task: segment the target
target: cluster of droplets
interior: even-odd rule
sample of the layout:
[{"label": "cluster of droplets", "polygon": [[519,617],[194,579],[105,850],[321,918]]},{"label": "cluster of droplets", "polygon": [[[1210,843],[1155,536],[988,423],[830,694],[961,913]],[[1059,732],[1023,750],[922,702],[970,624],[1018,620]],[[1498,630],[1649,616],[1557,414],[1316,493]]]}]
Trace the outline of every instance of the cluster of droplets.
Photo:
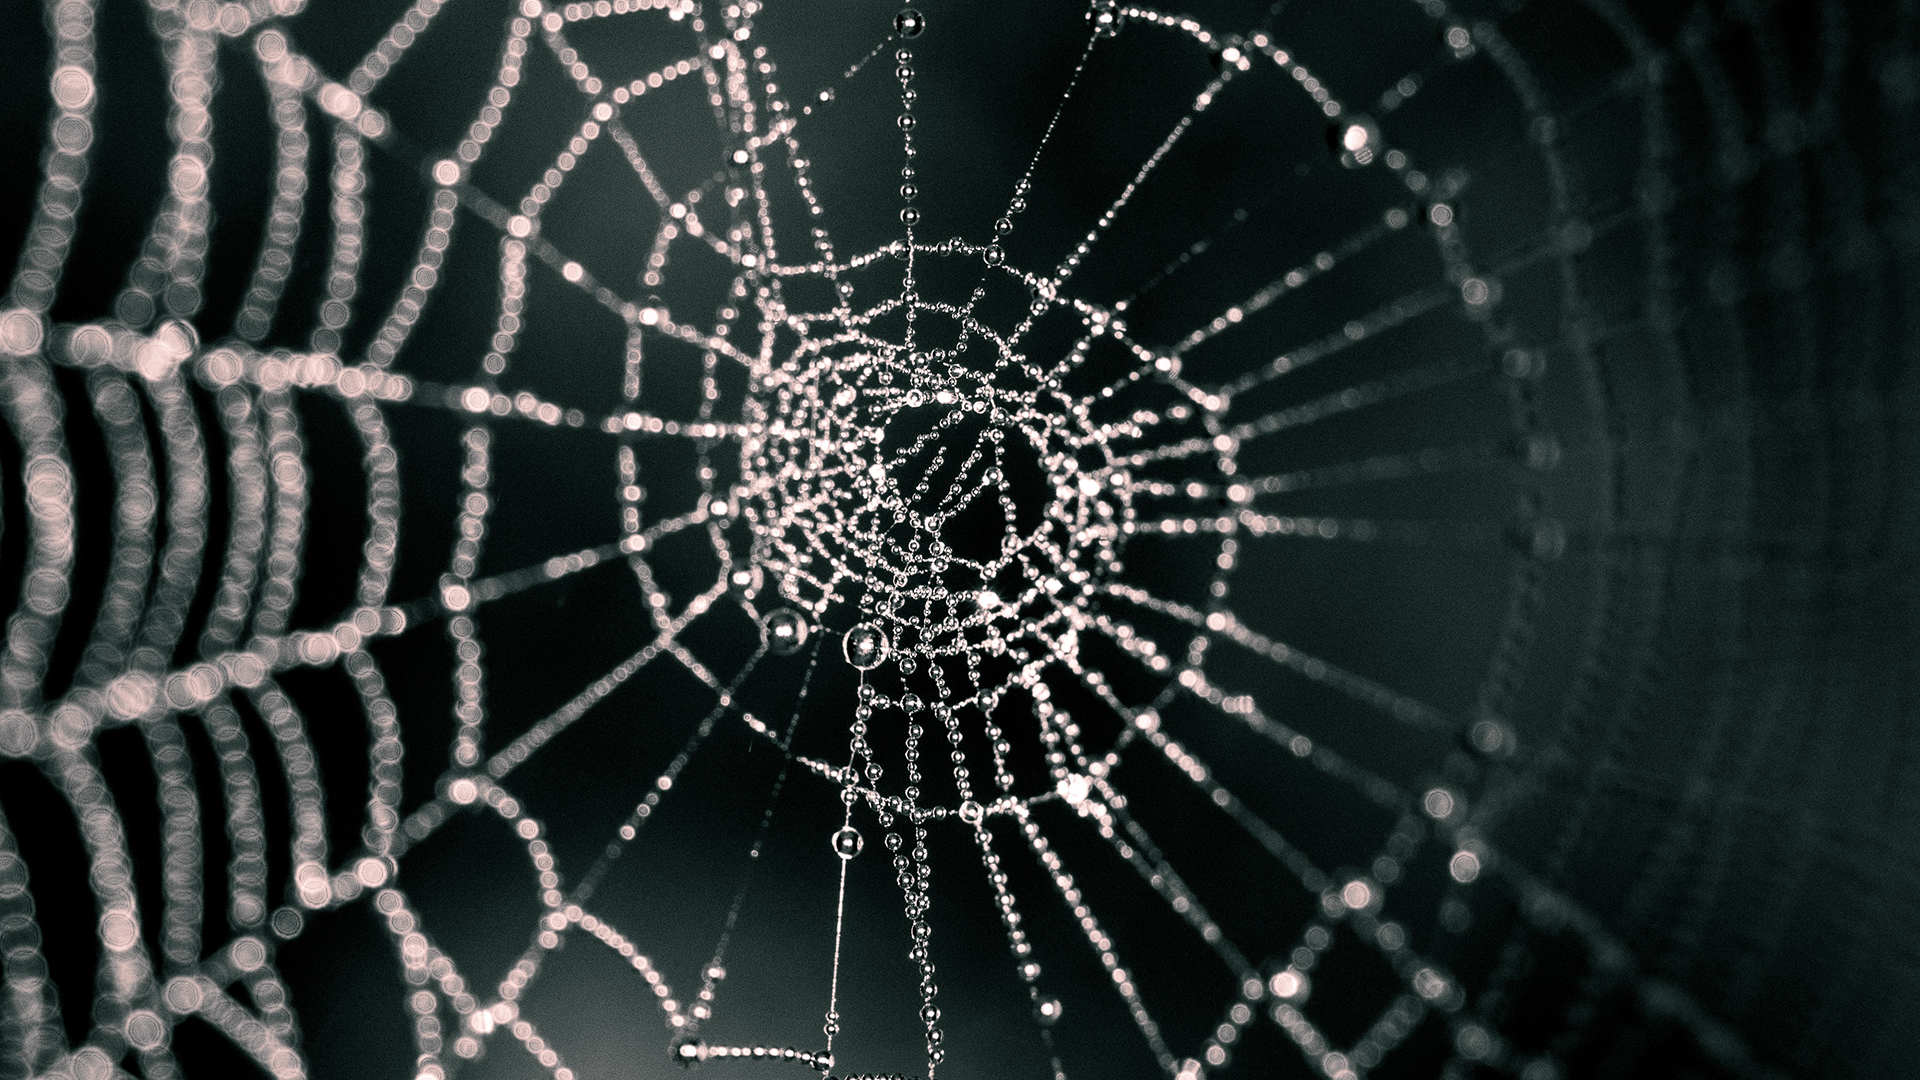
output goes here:
[{"label": "cluster of droplets", "polygon": [[[901,110],[895,121],[902,134],[905,162],[900,170],[901,182],[899,193],[904,205],[899,214],[900,221],[907,229],[907,243],[911,247],[914,228],[920,221],[921,213],[914,203],[919,193],[916,181],[915,161],[918,152],[913,143],[913,136],[918,120],[913,110],[919,94],[912,85],[915,74],[912,50],[902,47],[895,51],[895,75],[900,85]],[[915,34],[909,35],[902,31],[903,36],[916,36],[921,23],[917,14],[910,21],[904,12],[896,22],[915,27]],[[904,292],[912,294],[911,264],[909,260],[909,276]]]}]

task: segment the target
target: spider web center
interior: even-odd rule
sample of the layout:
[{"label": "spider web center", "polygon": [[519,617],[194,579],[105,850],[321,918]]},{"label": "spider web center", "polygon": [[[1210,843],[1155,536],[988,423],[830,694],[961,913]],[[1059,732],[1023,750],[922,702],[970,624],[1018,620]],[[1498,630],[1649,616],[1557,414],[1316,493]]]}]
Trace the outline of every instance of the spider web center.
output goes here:
[{"label": "spider web center", "polygon": [[754,379],[746,412],[754,433],[742,443],[743,515],[753,532],[754,558],[780,596],[824,623],[880,620],[897,650],[930,658],[982,649],[993,653],[1064,618],[1066,610],[1096,580],[1121,570],[1123,530],[1132,496],[1130,470],[1113,460],[1089,412],[998,339],[959,331],[947,346],[920,349],[872,324],[817,337],[801,333],[797,347]]}]

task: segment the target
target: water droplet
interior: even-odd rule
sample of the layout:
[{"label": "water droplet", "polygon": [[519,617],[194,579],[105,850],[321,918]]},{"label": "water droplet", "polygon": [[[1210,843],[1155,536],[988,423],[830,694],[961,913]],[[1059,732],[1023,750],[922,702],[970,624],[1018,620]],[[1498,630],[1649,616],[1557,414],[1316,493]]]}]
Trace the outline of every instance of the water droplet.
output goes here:
[{"label": "water droplet", "polygon": [[917,186],[911,183],[903,183],[900,189],[900,193],[903,199],[911,200],[917,197],[918,191]]},{"label": "water droplet", "polygon": [[831,845],[835,853],[843,860],[849,860],[860,854],[864,846],[864,839],[858,830],[849,825],[837,830],[831,838]]},{"label": "water droplet", "polygon": [[794,654],[803,648],[811,633],[808,623],[799,613],[787,608],[780,608],[768,613],[762,620],[763,635],[769,650],[776,655],[785,656]]},{"label": "water droplet", "polygon": [[1116,0],[1097,0],[1087,14],[1098,36],[1110,38],[1118,34],[1121,19]]},{"label": "water droplet", "polygon": [[904,131],[912,131],[917,124],[916,118],[910,113],[903,113],[897,117],[897,125]]},{"label": "water droplet", "polygon": [[1380,152],[1382,136],[1377,124],[1367,116],[1355,115],[1329,128],[1329,144],[1344,166],[1350,168],[1359,168],[1370,164]]},{"label": "water droplet", "polygon": [[886,634],[879,628],[869,623],[860,623],[848,630],[843,640],[843,652],[849,664],[860,670],[870,670],[880,665],[888,656],[890,644]]},{"label": "water droplet", "polygon": [[901,37],[911,39],[919,36],[926,29],[926,20],[921,12],[913,8],[904,8],[894,17],[894,27]]},{"label": "water droplet", "polygon": [[958,813],[962,821],[970,825],[978,825],[984,818],[984,807],[978,802],[971,800],[961,802]]},{"label": "water droplet", "polygon": [[909,206],[901,210],[900,215],[900,220],[905,224],[910,226],[918,223],[921,216],[917,208]]},{"label": "water droplet", "polygon": [[1042,996],[1036,1000],[1034,1008],[1036,1018],[1041,1025],[1050,1027],[1057,1023],[1063,1013],[1063,1007],[1059,999],[1049,996]]},{"label": "water droplet", "polygon": [[1273,975],[1268,986],[1274,996],[1286,1001],[1299,1002],[1305,999],[1310,989],[1307,977],[1297,969],[1291,967]]}]

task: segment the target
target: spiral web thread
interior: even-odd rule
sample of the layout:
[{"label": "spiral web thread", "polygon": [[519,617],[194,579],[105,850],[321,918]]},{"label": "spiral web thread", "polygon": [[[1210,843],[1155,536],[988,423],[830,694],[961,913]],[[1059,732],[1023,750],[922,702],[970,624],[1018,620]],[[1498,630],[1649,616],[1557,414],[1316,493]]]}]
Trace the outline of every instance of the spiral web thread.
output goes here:
[{"label": "spiral web thread", "polygon": [[[302,55],[283,24],[299,0],[150,5],[173,87],[169,194],[108,323],[50,325],[94,136],[94,5],[57,0],[52,135],[27,248],[0,317],[7,418],[21,443],[29,564],[0,665],[0,753],[39,762],[81,822],[104,950],[90,1042],[69,1047],[44,968],[12,822],[0,823],[0,935],[9,989],[0,1053],[7,1075],[107,1076],[131,1049],[147,1077],[175,1076],[168,1032],[182,1017],[201,1016],[278,1078],[305,1076],[299,1029],[272,955],[312,911],[367,901],[384,917],[407,982],[422,1077],[443,1077],[487,1041],[511,1040],[560,1080],[575,1074],[515,1004],[562,935],[585,934],[619,953],[649,985],[685,1058],[780,1057],[826,1071],[832,1049],[801,1051],[706,1046],[696,1032],[714,1010],[726,941],[690,994],[587,903],[604,861],[570,889],[509,783],[513,769],[649,664],[678,664],[713,691],[717,704],[619,832],[630,842],[716,724],[743,723],[785,754],[793,732],[729,707],[762,655],[723,679],[678,640],[686,627],[720,604],[803,638],[865,595],[863,638],[815,640],[815,663],[959,660],[969,676],[931,703],[863,676],[860,702],[872,716],[942,721],[953,747],[1001,741],[1006,700],[1025,701],[1052,768],[1046,794],[1020,798],[996,752],[993,786],[957,772],[960,806],[927,805],[888,791],[856,721],[846,765],[787,754],[797,778],[810,773],[901,832],[903,909],[923,944],[933,876],[918,838],[939,827],[972,832],[1047,1041],[1059,1007],[1028,960],[1021,905],[1060,901],[1072,911],[1163,1071],[1184,1080],[1226,1065],[1248,1024],[1273,1024],[1331,1080],[1364,1076],[1430,1014],[1444,1022],[1457,1058],[1535,1080],[1560,1075],[1553,1057],[1524,1055],[1500,1037],[1502,968],[1481,988],[1466,987],[1384,910],[1402,868],[1428,844],[1450,851],[1448,910],[1465,912],[1490,878],[1509,882],[1523,917],[1512,940],[1557,936],[1578,944],[1600,974],[1587,995],[1639,978],[1633,952],[1598,920],[1491,844],[1478,816],[1482,792],[1405,789],[1292,729],[1207,666],[1216,650],[1242,650],[1417,729],[1459,733],[1494,762],[1517,751],[1496,691],[1466,720],[1256,632],[1227,603],[1238,551],[1276,536],[1354,543],[1424,539],[1416,525],[1263,513],[1266,495],[1448,467],[1430,455],[1379,458],[1286,475],[1240,476],[1238,448],[1261,437],[1495,369],[1517,387],[1516,424],[1539,459],[1557,452],[1525,399],[1540,362],[1497,318],[1501,272],[1556,253],[1559,237],[1502,265],[1476,264],[1447,204],[1468,178],[1425,173],[1368,121],[1350,127],[1349,163],[1394,170],[1407,192],[1338,250],[1309,257],[1174,344],[1129,338],[1123,312],[1073,297],[1072,278],[1195,119],[1259,68],[1333,118],[1356,113],[1266,32],[1225,33],[1152,9],[1095,5],[1086,56],[1116,34],[1148,34],[1219,56],[1218,74],[1077,247],[1049,272],[1010,269],[998,244],[918,238],[909,212],[901,242],[852,256],[769,215],[766,185],[786,182],[819,215],[799,139],[829,92],[797,105],[776,88],[774,60],[755,48],[752,5],[524,2],[508,24],[494,85],[455,156],[430,167],[436,185],[414,271],[358,364],[339,356],[340,330],[374,299],[359,300],[367,154],[411,152],[368,99],[440,12],[440,0],[421,0],[338,82]],[[1056,455],[1065,440],[1099,459],[1060,483],[1049,513],[1079,534],[1065,545],[1013,527],[1013,495],[984,436],[935,513],[971,496],[1009,503],[1005,556],[962,589],[886,537],[914,501],[859,444],[894,413],[924,404],[978,412]],[[492,757],[483,755],[485,669],[471,612],[616,558],[633,567],[657,636]],[[699,416],[603,415],[494,388],[517,347],[530,263],[539,260],[630,327],[626,398],[640,401],[647,341],[671,338],[700,350],[706,370]],[[1125,755],[1159,755],[1320,902],[1291,954],[1244,956],[1185,884],[1109,775]],[[511,573],[476,576],[490,508],[490,431],[500,423],[600,429],[617,438],[624,540]],[[1241,988],[1202,1045],[1170,1046],[1139,997],[1123,955],[1029,809],[1063,800],[1183,919]],[[461,812],[497,815],[522,841],[542,884],[535,944],[497,987],[474,986],[439,949],[394,878],[403,853]],[[272,214],[233,338],[203,347],[192,329],[208,245],[211,89],[220,37],[245,40],[267,81],[278,138]],[[540,236],[541,213],[579,159],[611,142],[663,214],[643,285],[659,285],[676,244],[708,247],[733,266],[732,295],[716,330],[624,295]],[[1314,864],[1161,727],[1160,710],[1190,699],[1398,816],[1365,874],[1337,875]],[[1390,234],[1430,228],[1445,277],[1222,384],[1184,381],[1182,356]],[[338,399],[362,440],[369,527],[355,608],[329,630],[290,631],[312,468],[291,403],[301,393]],[[81,368],[111,456],[115,488],[113,569],[74,690],[52,702],[39,693],[71,584],[77,516],[54,366]],[[458,539],[437,597],[393,604],[387,593],[398,541],[399,477],[388,425],[397,410],[426,408],[468,415]],[[401,819],[399,716],[366,644],[442,619],[456,650],[457,733],[438,799]],[[471,385],[425,385],[388,370],[435,290],[456,228],[500,234],[499,327]],[[306,720],[275,683],[283,671],[332,665],[350,676],[371,727],[372,780],[360,852],[328,851],[320,783]],[[1484,326],[1491,361],[1440,359],[1282,411],[1246,416],[1238,396],[1432,311],[1452,306]],[[577,134],[515,208],[467,181],[511,105],[524,57],[541,48],[556,56],[581,95]],[[159,779],[166,903],[156,971],[141,933],[125,831],[91,746],[100,730],[138,726]],[[331,264],[310,352],[259,351],[287,281],[306,200],[307,100],[332,117]],[[685,194],[666,191],[642,153],[646,95],[681,78],[704,84],[727,144],[716,182]],[[1404,985],[1358,1042],[1336,1048],[1312,1019],[1313,965],[1344,926],[1384,957]],[[208,956],[200,948],[202,834],[180,726],[200,722],[218,748],[233,851],[229,918],[241,936]],[[627,85],[607,86],[567,44],[569,25],[602,18],[653,19],[686,35],[687,56]],[[1173,602],[1106,574],[1130,535],[1217,537],[1206,605]],[[278,907],[267,894],[259,772],[230,701],[244,694],[270,727],[293,799],[293,893]],[[966,258],[1031,290],[1032,316],[1009,331],[971,321],[973,305],[918,297],[917,261]],[[633,444],[684,439],[697,449],[705,495],[693,512],[647,521]],[[1499,64],[1545,131],[1556,122],[1496,24],[1462,22],[1439,0],[1424,0],[1446,62]],[[887,389],[924,365],[936,321],[1011,362],[1011,383]],[[649,550],[681,531],[708,535],[722,568],[708,589],[676,605],[653,580]],[[1639,983],[1731,1070],[1760,1073],[1735,1036],[1670,983]],[[1051,704],[1050,678],[1076,680],[1126,722],[1110,749],[1084,747],[1075,721]],[[1166,686],[1153,702],[1124,702],[1076,640],[1103,636]],[[1544,515],[1529,523],[1514,577],[1515,625],[1524,625],[1541,564],[1561,554],[1565,533]],[[234,530],[217,584],[196,580],[208,534],[211,467],[229,470]],[[767,449],[773,419],[797,431],[785,453],[826,452],[845,486],[808,490]],[[1060,378],[1102,344],[1118,345],[1133,365],[1085,401],[1060,392]],[[1085,328],[1068,357],[1019,358],[1017,344],[1035,318],[1063,311]],[[1015,897],[998,871],[1011,835],[1047,870],[1057,897]],[[193,665],[170,667],[188,603],[209,584],[216,598]],[[839,305],[821,313],[786,310],[778,286],[798,276],[830,280]],[[209,463],[187,381],[214,396],[230,458]],[[1153,407],[1074,432],[1078,407],[1142,389]],[[900,293],[856,298],[857,270],[904,259]],[[747,370],[759,396],[726,421],[719,369]],[[731,490],[712,485],[712,459],[776,459]],[[945,1054],[930,976],[923,982],[929,1077]],[[796,377],[772,343],[776,326],[796,333],[812,369]],[[1596,0],[1644,65],[1657,61],[1626,15]],[[1371,108],[1382,121],[1422,84],[1410,74]],[[983,597],[1007,566],[1028,574],[1020,595]],[[894,310],[905,313],[905,340],[868,328]],[[1192,463],[1186,483],[1150,477],[1162,462]],[[914,739],[903,767],[910,781],[932,767]],[[1001,677],[966,666],[987,655],[1015,660]],[[1023,178],[998,235],[1018,229]],[[767,413],[780,379],[797,405]],[[863,416],[829,389],[879,402]],[[158,419],[159,447],[139,419],[141,401]],[[896,77],[913,90],[910,55],[898,54]],[[1635,225],[1629,210],[1591,229]]]}]

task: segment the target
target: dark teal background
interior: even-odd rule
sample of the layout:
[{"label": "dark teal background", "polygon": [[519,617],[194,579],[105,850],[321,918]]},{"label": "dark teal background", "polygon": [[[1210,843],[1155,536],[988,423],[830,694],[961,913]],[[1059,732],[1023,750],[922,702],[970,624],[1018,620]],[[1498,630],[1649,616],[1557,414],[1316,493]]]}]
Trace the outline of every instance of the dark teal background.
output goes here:
[{"label": "dark teal background", "polygon": [[[1239,419],[1457,358],[1474,375],[1249,445],[1239,459],[1250,476],[1467,447],[1461,462],[1262,501],[1267,512],[1389,521],[1379,542],[1246,541],[1229,604],[1253,628],[1466,719],[1509,725],[1520,752],[1491,760],[1218,644],[1209,668],[1240,680],[1269,713],[1413,791],[1443,779],[1474,791],[1491,843],[1576,901],[1633,952],[1632,976],[1599,974],[1569,937],[1513,936],[1515,896],[1489,883],[1447,961],[1471,986],[1506,979],[1501,1031],[1527,1052],[1555,1052],[1575,1077],[1908,1076],[1920,1003],[1920,683],[1916,568],[1920,453],[1920,2],[1462,2],[1512,53],[1449,59],[1436,23],[1406,0],[1219,1],[1189,9],[1210,27],[1267,31],[1358,109],[1410,72],[1423,86],[1379,125],[1436,178],[1458,169],[1460,236],[1504,290],[1493,337],[1456,302],[1249,395]],[[1133,334],[1163,346],[1398,205],[1424,209],[1382,166],[1345,169],[1292,81],[1264,66],[1235,82],[1143,187],[1071,287],[1101,304],[1131,297],[1201,239],[1209,247],[1129,305]],[[1077,4],[928,2],[915,53],[920,236],[984,241],[1046,126],[1086,38]],[[736,723],[723,725],[594,901],[669,974],[682,996],[711,951],[780,760]],[[755,23],[792,101],[835,86],[838,100],[799,132],[839,252],[863,253],[899,236],[897,85],[884,55],[851,81],[841,74],[891,33],[891,3],[774,3]],[[1071,249],[1216,71],[1206,50],[1166,30],[1136,25],[1098,49],[1041,163],[1007,258],[1042,271]],[[743,909],[710,1039],[816,1045],[831,938],[836,792],[792,776]],[[374,97],[402,138],[370,156],[369,250],[344,353],[360,356],[407,274],[432,193],[423,170],[461,138],[494,74],[507,4],[453,0]],[[53,318],[104,319],[165,188],[164,73],[143,11],[130,0],[101,0],[101,110],[82,226]],[[509,785],[547,825],[563,874],[585,868],[712,702],[682,669],[647,669],[514,775]],[[649,637],[631,572],[616,561],[483,609],[491,752],[553,710]],[[392,945],[364,904],[321,916],[279,953],[317,1078],[411,1076],[413,1054]],[[935,945],[952,1079],[1044,1076],[1045,1062],[972,849],[950,835],[934,842]],[[492,447],[497,498],[480,572],[504,572],[619,538],[614,441],[601,433],[501,424]],[[1137,760],[1119,778],[1175,863],[1254,962],[1284,957],[1314,903],[1161,762]],[[524,856],[493,822],[463,817],[408,855],[399,875],[439,942],[485,987],[525,948],[537,907]],[[1055,804],[1040,810],[1180,1054],[1208,1035],[1234,988],[1189,930]],[[1168,709],[1168,725],[1254,810],[1327,868],[1364,869],[1392,819],[1213,713]],[[579,934],[552,958],[524,1005],[582,1078],[668,1075],[667,1036],[644,982]],[[1431,228],[1416,224],[1188,357],[1191,378],[1222,382],[1442,276]],[[214,230],[201,340],[230,332],[271,196],[266,93],[240,42],[225,42],[215,105]],[[898,896],[877,857],[853,863],[842,985],[843,1061],[922,1071]],[[1011,838],[1001,845],[1066,1017],[1054,1031],[1069,1076],[1150,1076],[1154,1065],[1065,912]],[[619,407],[625,328],[536,264],[524,342],[499,386],[601,413]],[[0,805],[19,830],[62,1000],[86,1001],[95,945],[70,814],[28,762],[0,762]],[[357,441],[335,402],[302,398],[314,494],[297,627],[329,625],[349,603],[364,530]],[[396,602],[429,597],[450,556],[464,416],[414,404],[390,410],[405,497]],[[654,206],[602,139],[548,210],[545,236],[629,298],[657,225]],[[396,367],[419,381],[472,381],[497,311],[498,234],[464,210],[437,293]],[[45,135],[47,34],[34,4],[0,4],[0,264],[21,248]],[[430,797],[453,731],[449,643],[433,625],[376,645],[408,741],[407,810]],[[513,204],[578,125],[581,102],[537,37],[515,102],[472,182]],[[711,114],[691,77],[630,108],[629,125],[672,192],[701,184],[723,161]],[[269,345],[303,349],[323,285],[330,140],[314,109],[306,236]],[[314,0],[286,29],[323,71],[342,77],[406,7],[392,0]],[[1350,1043],[1397,989],[1385,965],[1350,941],[1333,949],[1309,1014]],[[595,69],[630,78],[687,52],[685,28],[649,11],[568,30]],[[367,767],[360,729],[315,727],[341,849],[357,832]],[[1128,547],[1126,580],[1174,597],[1205,583],[1198,544],[1152,537]],[[804,745],[842,748],[853,681],[829,642],[800,726]],[[84,524],[106,522],[105,473],[78,376],[63,371]],[[681,241],[658,297],[709,326],[724,265]],[[1307,1076],[1278,1027],[1257,1018],[1224,1076]],[[1433,935],[1444,867],[1432,850],[1396,894],[1416,943]],[[689,409],[699,355],[658,345],[647,378],[663,412]],[[137,738],[121,730],[100,746],[122,808],[154,797]],[[641,451],[653,504],[692,500],[691,454],[653,443]],[[339,670],[290,673],[284,684],[310,717],[357,710]],[[785,719],[806,655],[768,663],[751,689],[756,715]],[[1371,1075],[1434,1077],[1451,1051],[1431,1024]],[[189,1024],[175,1048],[204,1075],[243,1075],[230,1047]],[[101,528],[83,532],[75,612],[91,612],[107,547]],[[920,287],[931,299],[964,300],[975,266],[934,259]],[[499,1039],[461,1078],[537,1076],[529,1059]],[[705,564],[665,547],[654,556],[669,593],[691,594]],[[9,491],[0,572],[11,599],[21,562],[16,491]],[[745,620],[698,645],[735,664],[755,643]],[[805,249],[798,201],[774,204],[790,259]],[[1507,346],[1532,350],[1546,374],[1513,380],[1500,367]],[[76,618],[54,669],[67,678],[87,624]],[[135,856],[157,861],[157,827],[134,822]]]}]

